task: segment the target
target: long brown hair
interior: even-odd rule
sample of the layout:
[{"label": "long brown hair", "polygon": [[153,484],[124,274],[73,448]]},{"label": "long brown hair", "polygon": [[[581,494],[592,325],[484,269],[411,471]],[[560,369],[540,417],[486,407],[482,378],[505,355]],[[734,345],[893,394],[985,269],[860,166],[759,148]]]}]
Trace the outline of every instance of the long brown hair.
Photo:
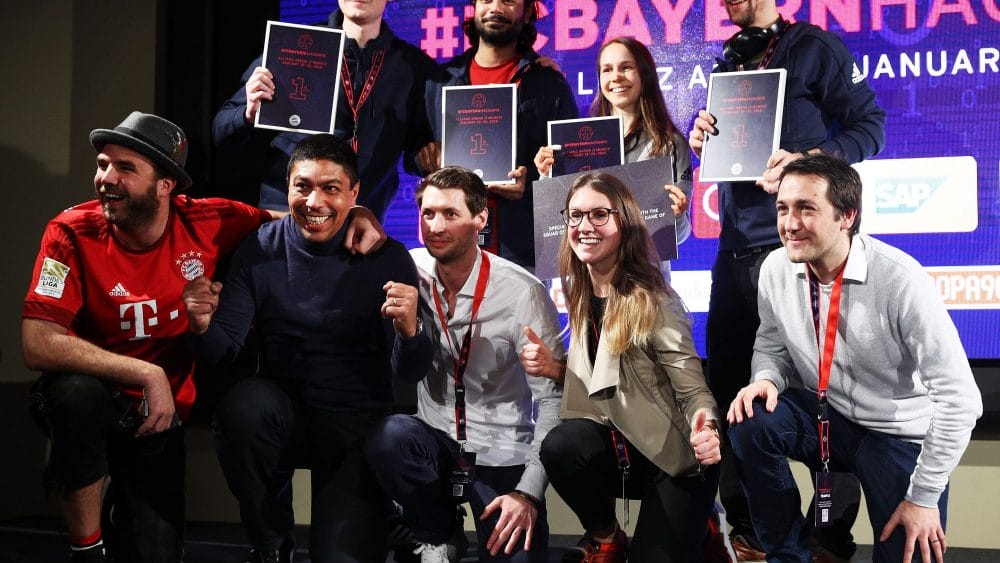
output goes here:
[{"label": "long brown hair", "polygon": [[[638,101],[639,121],[637,130],[625,132],[626,136],[637,135],[643,131],[652,139],[651,156],[663,156],[673,151],[674,139],[680,133],[670,116],[663,99],[657,78],[656,65],[650,52],[642,43],[632,37],[619,37],[607,41],[600,48],[597,59],[597,73],[600,78],[600,55],[609,45],[619,44],[625,47],[636,61],[636,70],[639,77],[641,93]],[[599,84],[597,95],[591,105],[591,115],[597,117],[614,115],[613,108],[604,96],[603,89]]]},{"label": "long brown hair", "polygon": [[[589,188],[606,196],[617,211],[610,220],[618,221],[621,238],[612,280],[602,331],[612,353],[621,354],[633,347],[640,347],[647,341],[656,324],[660,302],[664,297],[677,298],[665,283],[651,237],[645,225],[638,203],[623,182],[610,174],[596,172],[583,175],[574,182],[566,196],[566,207],[578,190]],[[569,226],[560,247],[559,266],[563,289],[566,295],[572,339],[580,346],[586,341],[586,332],[590,317],[590,299],[594,290],[587,266],[578,259],[571,247]]]}]

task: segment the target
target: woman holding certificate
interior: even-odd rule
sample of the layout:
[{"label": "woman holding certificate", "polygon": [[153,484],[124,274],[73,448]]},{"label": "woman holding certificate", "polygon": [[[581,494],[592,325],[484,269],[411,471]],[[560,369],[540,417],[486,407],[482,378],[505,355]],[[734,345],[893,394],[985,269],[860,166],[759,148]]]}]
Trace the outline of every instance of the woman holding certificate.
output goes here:
[{"label": "woman holding certificate", "polygon": [[[583,175],[572,184],[562,214],[567,226],[559,256],[560,275],[567,300],[571,337],[560,417],[564,422],[549,432],[539,454],[553,487],[582,522],[586,535],[565,560],[599,562],[685,562],[701,560],[703,542],[717,487],[720,441],[716,428],[716,404],[704,380],[683,303],[664,280],[639,208],[629,189],[614,176],[597,172]],[[621,527],[629,525],[628,502],[624,504],[622,521],[615,516],[615,497],[642,499],[631,547]],[[531,344],[521,354],[545,353],[544,344]]]},{"label": "woman holding certificate", "polygon": [[[692,230],[688,210],[690,195],[693,187],[690,151],[687,141],[674,124],[666,108],[659,86],[655,63],[650,52],[642,43],[631,37],[620,37],[606,42],[599,51],[597,67],[599,80],[599,92],[591,105],[591,117],[621,116],[623,121],[625,162],[630,163],[656,158],[670,158],[673,180],[664,187],[671,201],[676,220],[677,244],[687,239]],[[542,176],[548,175],[558,152],[549,146],[543,146],[537,152],[534,162]],[[663,262],[663,272],[669,278],[669,262]]]}]

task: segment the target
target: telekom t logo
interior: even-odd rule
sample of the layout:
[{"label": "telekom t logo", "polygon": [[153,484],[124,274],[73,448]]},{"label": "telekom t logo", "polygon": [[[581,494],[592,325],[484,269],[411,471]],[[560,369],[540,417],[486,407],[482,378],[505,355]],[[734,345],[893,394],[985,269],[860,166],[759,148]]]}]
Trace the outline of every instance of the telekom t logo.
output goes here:
[{"label": "telekom t logo", "polygon": [[[157,310],[157,305],[155,300],[146,300],[137,302],[120,304],[120,316],[121,320],[120,327],[124,331],[134,330],[134,335],[129,338],[129,340],[138,340],[148,338],[152,335],[146,332],[147,327],[153,327],[158,325]],[[128,320],[129,316],[133,317],[134,321]],[[149,314],[147,319],[147,311]]]},{"label": "telekom t logo", "polygon": [[699,182],[700,167],[694,169],[694,189],[691,200],[693,234],[698,238],[707,239],[718,238],[721,230],[720,225],[718,194],[718,186],[713,183]]}]

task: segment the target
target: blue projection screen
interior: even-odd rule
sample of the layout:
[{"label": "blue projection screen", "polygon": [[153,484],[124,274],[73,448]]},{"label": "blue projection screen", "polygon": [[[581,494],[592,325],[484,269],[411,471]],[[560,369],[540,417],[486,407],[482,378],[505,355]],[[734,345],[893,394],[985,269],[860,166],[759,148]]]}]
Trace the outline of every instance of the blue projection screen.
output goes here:
[{"label": "blue projection screen", "polygon": [[[809,22],[838,34],[851,50],[887,112],[887,145],[879,157],[858,166],[865,183],[862,230],[912,254],[932,277],[957,326],[970,359],[1000,359],[1000,43],[1000,0],[785,0],[778,8],[787,20]],[[543,0],[535,49],[557,61],[575,92],[583,116],[597,91],[596,52],[605,40],[624,35],[634,36],[650,47],[658,65],[660,88],[675,122],[682,131],[688,131],[695,112],[705,105],[707,79],[724,40],[734,33],[721,0]],[[694,318],[695,340],[703,353],[705,316],[710,288],[710,270],[717,248],[718,218],[715,185],[698,183],[692,200],[693,234],[680,248],[680,258],[673,263],[673,284],[683,296]],[[459,24],[471,11],[470,1],[395,0],[387,3],[386,18],[395,33],[442,62],[462,52],[467,46]],[[409,246],[418,246],[413,178],[406,175],[386,221],[389,233]],[[282,20],[298,23],[324,23],[336,1],[283,0]],[[552,291],[558,304],[561,299],[557,288]]]}]

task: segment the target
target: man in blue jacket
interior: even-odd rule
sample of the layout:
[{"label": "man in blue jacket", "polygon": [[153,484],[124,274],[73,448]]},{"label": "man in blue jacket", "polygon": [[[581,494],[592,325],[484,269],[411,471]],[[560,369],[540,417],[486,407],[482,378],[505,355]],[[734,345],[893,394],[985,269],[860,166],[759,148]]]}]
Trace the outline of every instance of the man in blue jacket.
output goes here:
[{"label": "man in blue jacket", "polygon": [[[775,196],[780,175],[786,163],[802,157],[804,153],[833,153],[853,164],[877,154],[884,145],[885,114],[855,61],[840,38],[811,24],[787,22],[779,13],[774,0],[747,0],[725,3],[730,20],[741,30],[725,44],[725,58],[718,60],[717,72],[781,68],[788,70],[779,150],[770,159],[759,182],[719,182],[720,249],[712,269],[712,286],[707,325],[708,381],[719,405],[728,405],[750,378],[750,366],[756,332],[760,322],[757,309],[757,282],[761,263],[770,251],[781,246],[777,230]],[[739,484],[732,455],[726,451],[723,459],[720,492],[738,551],[747,546],[757,553],[745,553],[751,559],[763,556],[754,535],[747,504]],[[688,138],[693,151],[700,156],[705,136],[717,134],[715,117],[702,109]],[[847,559],[854,550],[849,531],[854,515],[848,515],[846,524],[837,528],[841,537],[829,546]]]},{"label": "man in blue jacket", "polygon": [[[338,97],[335,135],[355,143],[359,162],[361,185],[357,204],[367,207],[382,221],[398,190],[399,181],[398,164],[402,154],[405,169],[412,174],[419,174],[414,158],[418,150],[433,141],[424,108],[425,83],[439,72],[436,63],[420,50],[397,37],[382,19],[387,0],[374,0],[364,4],[339,0],[340,9],[330,14],[327,26],[344,30],[347,37],[344,54],[349,78],[341,81],[341,87],[352,86],[354,104],[344,95]],[[213,120],[212,137],[216,145],[238,146],[248,143],[254,135],[273,135],[261,172],[260,208],[287,212],[286,164],[294,147],[306,135],[252,128],[260,104],[273,99],[275,86],[271,72],[262,66],[258,57],[244,73],[242,86],[217,112]],[[371,82],[371,93],[365,98],[359,93]]]},{"label": "man in blue jacket", "polygon": [[[517,83],[517,120],[516,168],[507,175],[517,182],[513,184],[489,184],[490,229],[496,229],[497,248],[490,248],[503,257],[529,269],[534,267],[533,204],[531,184],[538,176],[532,161],[539,148],[547,143],[547,121],[576,118],[579,114],[573,94],[564,76],[559,71],[538,64],[538,55],[532,47],[537,36],[536,26],[537,8],[535,0],[471,0],[475,9],[474,16],[463,23],[463,29],[473,47],[445,64],[445,83],[429,87],[427,111],[432,118],[436,139],[441,140],[441,86]],[[437,145],[421,152],[421,168],[432,170],[440,166]]]},{"label": "man in blue jacket", "polygon": [[386,558],[385,499],[362,455],[362,440],[371,427],[390,413],[393,404],[392,375],[413,382],[425,377],[434,352],[418,318],[417,269],[403,245],[391,239],[369,255],[357,256],[342,248],[347,216],[358,194],[357,160],[349,144],[333,135],[321,134],[305,138],[292,153],[288,168],[290,214],[246,239],[235,253],[225,287],[202,276],[185,287],[184,298],[191,333],[201,359],[212,362],[231,360],[240,352],[252,323],[260,340],[259,375],[239,381],[218,404],[215,422],[218,456],[229,487],[239,501],[241,517],[254,550],[250,562],[290,562],[293,548],[292,472],[299,467],[311,468],[312,515],[309,544],[312,562],[380,562]]}]

